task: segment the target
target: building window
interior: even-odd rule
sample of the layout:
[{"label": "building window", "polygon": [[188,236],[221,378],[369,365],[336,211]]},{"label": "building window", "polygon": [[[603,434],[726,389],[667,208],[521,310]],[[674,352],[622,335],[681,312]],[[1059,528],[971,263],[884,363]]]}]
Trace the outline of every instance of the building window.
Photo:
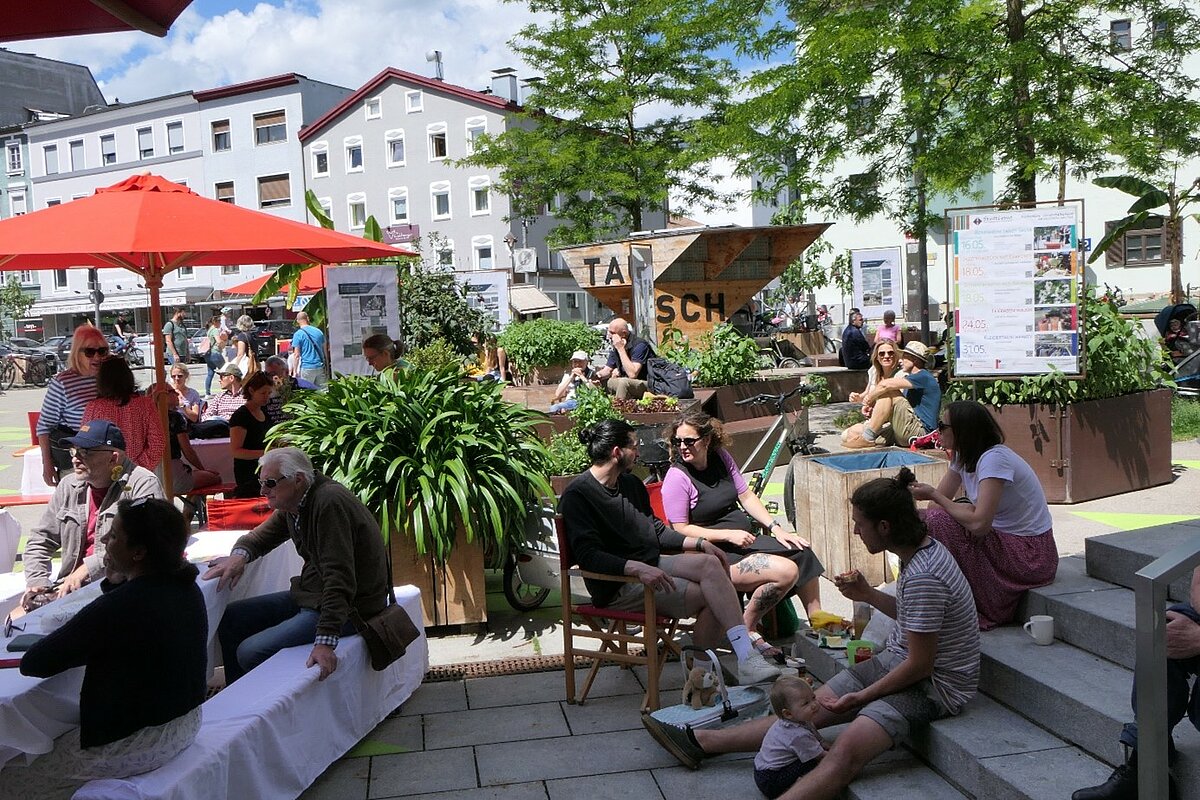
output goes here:
[{"label": "building window", "polygon": [[324,142],[314,146],[312,153],[312,169],[314,177],[325,176],[329,176],[329,162],[327,146]]},{"label": "building window", "polygon": [[166,126],[168,149],[169,154],[175,154],[183,152],[184,148],[183,125],[182,121],[168,122]]},{"label": "building window", "polygon": [[363,162],[363,158],[362,137],[354,136],[356,137],[347,137],[344,141],[345,151],[345,170],[347,173],[356,172],[362,172],[364,167]]},{"label": "building window", "polygon": [[494,268],[493,245],[493,236],[480,236],[472,238],[473,262],[474,268],[478,270],[489,270]]},{"label": "building window", "polygon": [[46,207],[48,208],[56,206],[61,205],[62,202],[61,198],[49,198],[46,202]]},{"label": "building window", "polygon": [[85,169],[84,145],[83,140],[76,140],[69,143],[69,149],[71,161],[70,167],[72,171],[79,171]]},{"label": "building window", "polygon": [[1165,17],[1156,17],[1151,20],[1152,40],[1154,43],[1169,41],[1171,30],[1169,20]]},{"label": "building window", "polygon": [[115,135],[109,135],[101,136],[100,143],[101,161],[102,165],[111,165],[117,163],[117,157],[115,141]]},{"label": "building window", "polygon": [[855,136],[860,136],[870,133],[874,130],[876,121],[874,112],[875,100],[874,96],[868,95],[859,95],[851,102],[848,111],[846,123],[847,132]]},{"label": "building window", "polygon": [[211,122],[212,138],[212,148],[214,152],[226,151],[231,149],[231,143],[230,124],[229,120],[220,120]]},{"label": "building window", "polygon": [[180,267],[176,273],[179,280],[192,280],[194,277],[194,267]]},{"label": "building window", "polygon": [[149,159],[154,157],[154,147],[152,129],[149,128],[138,129],[137,134],[139,158],[144,160]]},{"label": "building window", "polygon": [[240,275],[240,265],[226,265],[221,267],[221,275]]},{"label": "building window", "polygon": [[17,216],[23,215],[27,213],[27,202],[24,190],[12,190],[10,193],[10,204],[12,215]]},{"label": "building window", "polygon": [[398,129],[396,130],[390,130],[385,133],[385,139],[386,161],[388,167],[404,166],[406,162],[405,137],[403,130]]},{"label": "building window", "polygon": [[44,147],[44,157],[45,175],[51,175],[59,173],[57,145],[49,145]]},{"label": "building window", "polygon": [[406,92],[405,96],[406,104],[406,111],[409,113],[421,112],[423,108],[423,98],[421,90],[411,90]]},{"label": "building window", "polygon": [[366,210],[365,195],[360,193],[350,195],[347,199],[349,224],[351,229],[361,229],[365,227],[367,216]]},{"label": "building window", "polygon": [[259,208],[287,207],[291,205],[290,186],[290,176],[286,174],[258,177]]},{"label": "building window", "polygon": [[466,148],[468,153],[474,153],[476,149],[476,145],[479,137],[487,133],[487,121],[485,117],[475,117],[473,118],[468,118],[465,123],[466,131]]},{"label": "building window", "polygon": [[430,185],[432,215],[434,220],[443,220],[450,219],[451,215],[450,186],[449,182],[437,182]]},{"label": "building window", "polygon": [[408,201],[408,189],[402,187],[389,189],[389,193],[390,219],[392,224],[404,224],[409,222]]},{"label": "building window", "polygon": [[19,142],[10,142],[6,144],[6,158],[7,172],[10,174],[18,174],[23,172],[23,166],[21,146]]},{"label": "building window", "polygon": [[53,281],[55,289],[66,289],[68,286],[67,270],[54,270],[54,274]]},{"label": "building window", "polygon": [[448,269],[452,269],[454,265],[454,248],[452,240],[445,240],[439,246],[437,252],[437,264],[441,267]]},{"label": "building window", "polygon": [[468,187],[471,199],[471,216],[477,216],[490,214],[490,179],[486,176],[469,178]]},{"label": "building window", "polygon": [[[1112,243],[1105,252],[1106,267],[1147,266],[1155,266],[1164,264],[1167,253],[1165,248],[1166,238],[1165,220],[1162,216],[1154,215],[1147,217],[1137,229],[1127,231],[1124,236]],[[1114,221],[1105,222],[1106,237],[1118,223]]]},{"label": "building window", "polygon": [[226,182],[220,182],[215,184],[215,198],[219,201],[233,204],[235,201],[235,190],[233,180]]},{"label": "building window", "polygon": [[364,106],[366,119],[371,120],[381,118],[382,114],[381,107],[381,98],[377,97],[366,100]]},{"label": "building window", "polygon": [[332,220],[332,199],[328,197],[317,198],[317,203],[325,217]]},{"label": "building window", "polygon": [[36,285],[37,281],[34,275],[34,271],[21,271],[19,277],[20,283],[23,285]]},{"label": "building window", "polygon": [[1117,51],[1128,51],[1132,50],[1132,25],[1131,20],[1127,19],[1110,21],[1110,43],[1113,49]]},{"label": "building window", "polygon": [[446,132],[447,128],[445,123],[436,123],[428,126],[427,130],[428,136],[429,161],[445,159],[447,156],[447,141]]},{"label": "building window", "polygon": [[263,145],[281,142],[285,141],[287,136],[286,127],[286,115],[283,110],[254,115],[255,145]]}]

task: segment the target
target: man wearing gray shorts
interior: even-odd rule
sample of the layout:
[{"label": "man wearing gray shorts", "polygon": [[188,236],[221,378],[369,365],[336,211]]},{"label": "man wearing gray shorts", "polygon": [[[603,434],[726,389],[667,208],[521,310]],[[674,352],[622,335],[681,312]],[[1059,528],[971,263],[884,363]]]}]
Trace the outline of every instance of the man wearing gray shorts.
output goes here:
[{"label": "man wearing gray shorts", "polygon": [[[979,671],[978,622],[971,590],[952,556],[941,544],[928,537],[908,488],[916,478],[906,467],[897,478],[879,478],[856,489],[851,501],[855,532],[872,554],[888,550],[899,556],[902,564],[895,598],[869,586],[859,572],[837,580],[839,590],[849,599],[866,602],[898,621],[882,652],[869,660],[849,667],[819,689],[816,696],[822,707],[812,722],[818,728],[849,722],[825,758],[780,797],[786,800],[810,800],[835,797],[867,763],[908,735],[913,728],[943,716],[957,713],[976,691]],[[686,765],[696,769],[703,758],[720,753],[756,751],[773,721],[770,717],[719,730],[694,730],[662,724],[644,715],[643,724],[659,743]]]},{"label": "man wearing gray shorts", "polygon": [[[637,457],[638,440],[631,426],[623,420],[605,420],[578,433],[587,448],[593,465],[572,482],[561,497],[559,508],[573,557],[583,569],[599,573],[637,577],[638,584],[584,579],[594,605],[626,611],[642,611],[645,589],[654,591],[658,612],[678,618],[694,618],[693,643],[706,650],[727,639],[738,659],[738,675],[741,685],[757,683],[777,677],[780,669],[767,663],[753,648],[723,552],[705,539],[683,536],[652,515],[646,486],[629,472]],[[662,555],[661,550],[683,550],[680,555]]]}]

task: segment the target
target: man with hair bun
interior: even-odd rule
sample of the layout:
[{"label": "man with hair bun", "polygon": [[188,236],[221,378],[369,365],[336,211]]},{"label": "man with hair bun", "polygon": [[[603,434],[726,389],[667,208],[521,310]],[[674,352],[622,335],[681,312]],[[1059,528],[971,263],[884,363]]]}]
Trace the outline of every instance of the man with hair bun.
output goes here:
[{"label": "man with hair bun", "polygon": [[[928,536],[908,487],[916,480],[914,474],[904,467],[896,478],[878,478],[859,487],[851,498],[854,532],[872,554],[890,551],[900,557],[901,567],[894,597],[870,586],[860,572],[853,572],[835,579],[840,592],[849,599],[868,603],[897,622],[881,653],[836,675],[816,693],[821,707],[812,721],[816,729],[849,722],[825,757],[779,797],[785,800],[835,798],[872,759],[895,745],[915,727],[947,715],[957,714],[977,691],[980,655],[978,624],[971,590],[950,552]],[[704,758],[721,753],[757,751],[774,720],[766,717],[721,730],[695,730],[665,725],[644,714],[643,723],[654,738],[685,765],[695,769]]]}]

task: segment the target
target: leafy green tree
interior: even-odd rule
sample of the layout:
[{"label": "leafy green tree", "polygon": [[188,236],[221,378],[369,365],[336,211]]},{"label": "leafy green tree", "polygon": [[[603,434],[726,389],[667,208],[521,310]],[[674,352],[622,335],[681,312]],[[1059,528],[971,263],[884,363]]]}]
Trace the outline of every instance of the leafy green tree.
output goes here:
[{"label": "leafy green tree", "polygon": [[22,290],[20,282],[16,275],[10,275],[0,288],[0,337],[6,339],[11,335],[13,322],[24,316],[35,301],[33,297]]},{"label": "leafy green tree", "polygon": [[472,307],[468,301],[465,287],[456,280],[452,272],[420,262],[411,262],[400,267],[401,302],[400,307],[401,327],[405,348],[428,348],[439,338],[450,349],[463,356],[473,354],[475,347],[470,337],[492,330],[494,319],[486,310]]},{"label": "leafy green tree", "polygon": [[643,215],[648,209],[666,207],[669,191],[686,206],[711,207],[727,199],[712,187],[711,149],[694,124],[695,109],[718,109],[728,98],[737,78],[728,59],[713,53],[730,38],[732,27],[745,18],[754,19],[754,10],[726,8],[719,3],[678,0],[527,0],[528,9],[547,21],[525,26],[509,45],[543,78],[532,90],[526,107],[503,134],[483,138],[474,154],[460,163],[502,170],[496,187],[512,197],[514,218],[534,218],[548,205],[559,204],[555,213],[562,223],[550,236],[553,245],[591,241],[644,228]]}]

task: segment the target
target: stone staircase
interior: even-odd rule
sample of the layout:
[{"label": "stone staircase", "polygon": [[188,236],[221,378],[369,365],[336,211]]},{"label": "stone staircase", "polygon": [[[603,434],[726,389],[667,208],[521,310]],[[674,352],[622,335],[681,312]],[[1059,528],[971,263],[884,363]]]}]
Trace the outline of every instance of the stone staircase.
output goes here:
[{"label": "stone staircase", "polygon": [[[905,797],[1005,800],[1064,800],[1077,788],[1101,783],[1124,756],[1118,738],[1122,725],[1129,720],[1134,658],[1134,596],[1131,587],[1133,573],[1183,540],[1200,538],[1200,521],[1091,538],[1086,543],[1086,556],[1062,558],[1055,584],[1029,593],[1017,618],[1044,613],[1055,617],[1055,644],[1039,647],[1020,627],[1010,626],[982,634],[981,692],[960,715],[934,723],[907,747],[881,756],[847,792],[855,800],[895,800]],[[1185,719],[1174,731],[1181,756],[1175,772],[1183,800],[1200,800],[1200,736]],[[845,660],[805,640],[802,645],[811,673],[824,681],[845,665]],[[1189,587],[1185,580],[1171,585],[1171,598],[1186,601]]]}]

